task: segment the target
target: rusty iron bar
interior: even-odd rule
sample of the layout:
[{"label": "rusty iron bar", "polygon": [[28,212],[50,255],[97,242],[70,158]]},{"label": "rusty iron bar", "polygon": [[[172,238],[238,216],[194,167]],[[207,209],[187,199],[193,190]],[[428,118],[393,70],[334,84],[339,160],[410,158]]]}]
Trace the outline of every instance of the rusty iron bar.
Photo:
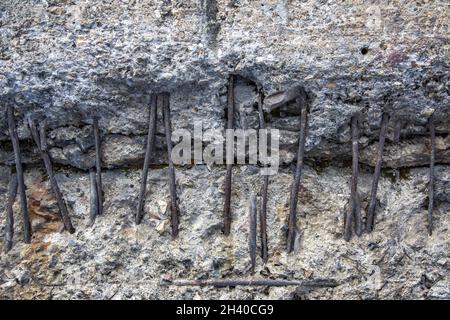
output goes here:
[{"label": "rusty iron bar", "polygon": [[10,176],[10,180],[8,186],[8,195],[6,207],[6,222],[5,227],[4,250],[5,253],[9,252],[12,248],[13,243],[14,227],[14,218],[13,207],[17,193],[18,185],[17,173],[11,172]]},{"label": "rusty iron bar", "polygon": [[289,253],[293,251],[295,242],[296,232],[296,216],[297,210],[298,196],[300,185],[303,163],[305,144],[306,139],[307,119],[307,109],[305,96],[301,95],[295,100],[298,106],[301,111],[300,122],[300,132],[299,137],[296,168],[293,182],[291,187],[290,198],[289,204],[290,208],[288,220],[287,245],[287,252]]},{"label": "rusty iron bar", "polygon": [[98,122],[98,117],[93,117],[93,127],[95,147],[95,159],[96,173],[95,177],[97,192],[97,202],[98,200],[97,211],[98,215],[103,215],[103,194],[102,181],[101,158],[101,141]]},{"label": "rusty iron bar", "polygon": [[14,151],[16,172],[17,176],[18,184],[18,188],[20,200],[21,209],[23,218],[24,228],[24,239],[25,243],[30,243],[32,231],[31,224],[29,216],[25,186],[24,179],[23,171],[20,152],[20,147],[16,127],[14,116],[14,108],[12,104],[7,104],[7,113],[9,132]]},{"label": "rusty iron bar", "polygon": [[[261,248],[261,258],[265,264],[268,260],[268,250],[267,227],[267,211],[268,191],[269,177],[266,173],[263,178],[263,184],[261,192],[262,197],[261,201],[260,214],[259,213],[260,219],[260,226]],[[260,130],[266,128],[263,110],[262,99],[263,101],[262,92],[260,92],[258,96],[258,103],[259,125]],[[267,169],[267,164],[263,166]]]},{"label": "rusty iron bar", "polygon": [[172,149],[171,130],[170,107],[170,103],[169,99],[170,97],[168,93],[164,93],[157,99],[162,103],[163,111],[163,115],[167,148],[168,156],[168,163],[169,183],[171,202],[171,218],[172,236],[175,237],[178,235],[179,227],[179,213],[178,200],[176,188],[176,183],[175,172],[173,163],[172,158]]},{"label": "rusty iron bar", "polygon": [[431,237],[433,226],[433,219],[434,197],[434,191],[435,169],[435,157],[436,151],[435,134],[434,115],[431,115],[428,122],[430,135],[430,142],[431,146],[430,151],[430,161],[429,184],[429,196],[428,213],[427,217],[428,223],[428,233]]},{"label": "rusty iron bar", "polygon": [[288,286],[294,286],[322,288],[329,287],[336,287],[339,285],[337,281],[333,279],[298,280],[278,279],[248,279],[237,278],[233,279],[204,279],[198,280],[180,279],[174,280],[168,283],[168,285],[181,286],[198,286],[203,287],[207,286],[220,287],[249,286],[273,286],[277,287]]},{"label": "rusty iron bar", "polygon": [[46,139],[45,130],[39,130],[35,121],[29,118],[28,122],[31,134],[40,154],[47,172],[52,190],[56,198],[58,207],[59,207],[60,216],[66,230],[70,233],[74,233],[75,229],[72,224],[63,196],[59,188],[56,178],[55,178],[52,164],[51,159],[47,151],[47,150],[42,149],[41,141],[43,142],[45,147],[47,144]]},{"label": "rusty iron bar", "polygon": [[[231,195],[232,173],[232,164],[227,161],[226,166],[225,191],[224,211],[223,222],[223,231],[224,235],[229,236],[231,229],[231,222],[232,218],[231,211]],[[227,129],[234,129],[234,79],[234,75],[230,75],[228,86],[227,113]],[[228,157],[225,158],[228,160]]]},{"label": "rusty iron bar", "polygon": [[253,194],[250,196],[249,207],[249,221],[250,227],[249,244],[249,248],[251,264],[251,271],[254,272],[256,265],[256,257],[257,235],[257,213],[256,196],[257,195]]},{"label": "rusty iron bar", "polygon": [[140,224],[144,214],[144,210],[146,187],[147,184],[148,170],[152,153],[154,146],[156,128],[157,110],[157,98],[155,94],[152,94],[151,97],[149,115],[148,132],[146,148],[145,153],[144,164],[141,176],[141,184],[140,189],[138,210],[136,216],[135,220],[136,224]]},{"label": "rusty iron bar", "polygon": [[262,195],[260,213],[260,225],[261,247],[261,258],[265,264],[268,260],[268,248],[267,225],[267,208],[268,192],[269,176],[266,174],[263,179],[265,180],[263,182]]},{"label": "rusty iron bar", "polygon": [[372,232],[374,228],[374,218],[376,206],[376,199],[378,184],[381,173],[382,162],[383,152],[385,141],[388,123],[389,123],[389,118],[388,114],[384,113],[382,115],[381,124],[377,154],[373,180],[369,205],[367,210],[366,225],[366,229],[368,232]]},{"label": "rusty iron bar", "polygon": [[93,225],[99,212],[99,205],[98,192],[96,176],[96,172],[94,168],[90,168],[89,172],[90,184],[90,221],[91,225]]},{"label": "rusty iron bar", "polygon": [[346,215],[345,221],[344,232],[344,237],[346,241],[350,241],[352,234],[352,229],[353,223],[355,226],[355,233],[360,236],[361,232],[361,226],[360,205],[359,198],[357,190],[357,184],[359,172],[359,150],[358,141],[359,137],[358,120],[359,115],[357,114],[352,116],[351,123],[352,151],[352,166],[351,189],[350,202],[349,209]]}]

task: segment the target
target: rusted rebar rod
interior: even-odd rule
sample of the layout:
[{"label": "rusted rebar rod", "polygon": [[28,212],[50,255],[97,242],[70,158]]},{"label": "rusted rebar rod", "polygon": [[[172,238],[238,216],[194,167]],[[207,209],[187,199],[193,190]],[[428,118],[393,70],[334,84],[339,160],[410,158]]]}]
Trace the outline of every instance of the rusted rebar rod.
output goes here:
[{"label": "rusted rebar rod", "polygon": [[307,119],[307,109],[306,100],[304,96],[299,96],[296,100],[297,105],[301,111],[300,124],[300,132],[299,137],[296,168],[293,182],[291,188],[290,198],[289,205],[290,208],[288,220],[287,245],[287,252],[289,253],[293,251],[295,242],[296,232],[296,215],[297,211],[298,195],[300,184],[303,165],[304,152],[305,146],[306,137]]},{"label": "rusted rebar rod", "polygon": [[[46,149],[44,150],[42,146],[46,147],[47,144],[46,139],[45,130],[40,130],[42,134],[40,134],[35,121],[29,118],[28,121],[31,134],[40,154],[47,172],[52,190],[56,198],[58,207],[59,208],[60,216],[66,230],[70,233],[74,233],[75,229],[72,224],[63,196],[59,188],[56,178],[55,178],[52,164],[51,159]],[[40,144],[42,140],[43,144]]]},{"label": "rusted rebar rod", "polygon": [[27,244],[31,242],[31,236],[32,232],[27,203],[26,193],[20,151],[19,141],[16,129],[16,126],[14,116],[14,108],[12,104],[7,104],[7,113],[9,132],[14,151],[16,171],[18,183],[18,188],[20,200],[21,209],[23,218],[24,228],[24,240]]},{"label": "rusted rebar rod", "polygon": [[385,142],[387,127],[389,122],[389,118],[388,114],[384,113],[382,115],[381,124],[377,154],[373,180],[372,182],[372,186],[370,200],[367,212],[366,223],[366,228],[368,232],[372,232],[374,227],[374,217],[376,205],[376,198],[379,179],[381,174],[382,160],[384,146]]},{"label": "rusted rebar rod", "polygon": [[97,192],[97,199],[98,203],[97,208],[98,208],[97,212],[99,216],[103,214],[103,193],[102,182],[101,159],[101,141],[98,122],[98,117],[94,116],[93,119],[93,127],[95,147],[95,158],[96,174],[95,176]]},{"label": "rusted rebar rod", "polygon": [[144,211],[145,197],[148,173],[148,170],[152,153],[154,146],[156,128],[157,110],[157,106],[156,95],[152,93],[151,97],[149,115],[148,131],[144,162],[143,170],[141,176],[141,182],[139,198],[138,210],[136,216],[136,224],[140,224],[141,221],[144,214],[143,209]]},{"label": "rusted rebar rod", "polygon": [[99,213],[99,207],[98,192],[96,176],[96,172],[94,168],[90,168],[89,172],[90,184],[90,221],[91,225],[93,225],[97,216]]},{"label": "rusted rebar rod", "polygon": [[433,219],[434,197],[434,191],[435,169],[435,157],[436,151],[435,134],[434,115],[431,115],[428,122],[430,135],[430,142],[431,146],[430,151],[430,161],[429,184],[429,196],[428,213],[427,217],[428,223],[428,233],[431,237],[433,226]]},{"label": "rusted rebar rod", "polygon": [[178,279],[168,283],[168,285],[183,286],[198,286],[202,287],[207,286],[219,287],[250,286],[274,286],[278,287],[285,286],[296,286],[321,288],[330,287],[335,287],[339,285],[336,280],[332,279],[299,280],[275,279],[248,279],[236,278],[234,279],[206,279],[200,280]]},{"label": "rusted rebar rod", "polygon": [[170,108],[169,93],[165,93],[158,97],[158,101],[162,101],[163,110],[163,114],[165,129],[166,142],[167,146],[168,158],[168,163],[169,183],[171,202],[171,218],[172,236],[175,237],[178,235],[179,223],[179,214],[178,199],[176,189],[176,183],[175,172],[173,163],[172,158],[172,150],[171,129]]},{"label": "rusted rebar rod", "polygon": [[352,170],[351,187],[351,191],[349,209],[348,213],[346,214],[345,225],[344,237],[347,242],[351,239],[352,231],[353,223],[355,227],[355,234],[360,235],[362,231],[362,226],[360,212],[360,205],[358,193],[357,189],[357,185],[359,173],[359,150],[358,141],[359,137],[358,120],[359,115],[357,114],[352,117],[351,122],[352,150]]},{"label": "rusted rebar rod", "polygon": [[6,222],[5,227],[4,250],[5,254],[10,251],[12,247],[13,243],[14,227],[14,220],[13,207],[17,193],[18,185],[18,181],[16,172],[11,172],[10,179],[8,187],[8,196],[6,206]]},{"label": "rusted rebar rod", "polygon": [[[269,176],[266,172],[263,178],[263,184],[261,192],[262,199],[261,197],[260,215],[259,213],[260,221],[260,226],[261,248],[261,257],[264,263],[266,263],[268,259],[268,251],[267,228],[267,210],[268,192]],[[259,123],[259,127],[261,131],[266,128],[263,110],[262,99],[262,92],[260,92],[258,96],[258,105]],[[267,164],[263,166],[267,169]]]},{"label": "rusted rebar rod", "polygon": [[256,265],[256,256],[257,234],[257,214],[256,197],[255,193],[250,196],[249,207],[249,222],[250,226],[249,243],[249,248],[251,264],[251,271],[254,272]]},{"label": "rusted rebar rod", "polygon": [[[225,191],[224,209],[223,224],[223,228],[224,235],[228,236],[230,234],[232,217],[231,214],[231,195],[232,173],[232,163],[228,163],[229,160],[228,153],[226,157],[227,161],[226,166]],[[230,75],[228,86],[228,90],[227,123],[227,129],[233,129],[234,127],[234,75]],[[227,146],[227,153],[229,152],[229,148]],[[233,141],[229,141],[228,143],[233,143]]]}]

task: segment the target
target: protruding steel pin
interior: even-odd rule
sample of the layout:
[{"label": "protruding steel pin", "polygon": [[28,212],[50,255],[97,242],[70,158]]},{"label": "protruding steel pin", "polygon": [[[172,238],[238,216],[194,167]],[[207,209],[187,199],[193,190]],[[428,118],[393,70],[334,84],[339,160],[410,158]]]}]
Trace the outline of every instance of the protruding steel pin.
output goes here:
[{"label": "protruding steel pin", "polygon": [[251,264],[251,271],[254,272],[256,265],[256,260],[257,232],[257,213],[256,196],[257,195],[253,194],[250,196],[249,207],[249,222],[250,226],[249,243],[249,248]]},{"label": "protruding steel pin", "polygon": [[152,93],[151,98],[149,114],[148,132],[143,169],[141,177],[141,184],[140,189],[139,200],[138,211],[135,218],[136,224],[140,224],[141,221],[144,214],[143,209],[144,211],[145,198],[146,188],[148,173],[148,169],[150,162],[154,145],[155,136],[156,128],[157,110],[157,106],[156,95]]},{"label": "protruding steel pin", "polygon": [[[231,206],[231,195],[232,173],[232,163],[227,162],[226,166],[225,191],[224,214],[224,235],[228,236],[230,234],[231,226],[231,222],[232,218],[230,204]],[[227,120],[227,129],[234,129],[234,75],[230,75],[228,86],[228,97]]]},{"label": "protruding steel pin", "polygon": [[46,146],[47,144],[46,139],[45,130],[40,130],[42,134],[40,134],[36,124],[33,120],[29,118],[29,127],[33,138],[43,160],[49,179],[52,190],[56,198],[60,213],[61,218],[63,222],[65,229],[70,233],[74,233],[75,229],[72,224],[68,212],[63,196],[60,190],[56,179],[54,175],[51,159],[47,151],[42,149],[42,142]]},{"label": "protruding steel pin", "polygon": [[90,184],[90,221],[91,225],[93,225],[97,216],[99,213],[99,207],[98,191],[96,177],[96,172],[94,168],[90,168],[89,172]]},{"label": "protruding steel pin", "polygon": [[[168,158],[168,162],[169,184],[171,200],[171,216],[172,236],[175,237],[178,235],[179,223],[179,214],[178,199],[176,189],[176,185],[175,172],[173,163],[172,158],[172,150],[171,129],[170,108],[169,93],[165,93],[158,97],[158,102],[161,101],[163,106],[163,114],[165,129],[166,142],[167,146]],[[161,96],[161,100],[159,99]]]},{"label": "protruding steel pin", "polygon": [[9,132],[13,147],[15,158],[15,162],[18,185],[19,194],[24,226],[24,240],[27,244],[31,242],[31,232],[32,234],[31,223],[29,217],[24,179],[23,171],[22,167],[19,142],[14,116],[14,108],[12,104],[7,104],[7,113]]},{"label": "protruding steel pin", "polygon": [[428,122],[430,134],[430,142],[431,146],[430,153],[430,161],[429,184],[429,193],[428,216],[428,233],[431,237],[433,226],[433,219],[434,197],[434,191],[435,169],[435,157],[436,151],[435,134],[434,115],[431,115]]},{"label": "protruding steel pin", "polygon": [[381,125],[379,139],[375,169],[372,184],[371,195],[369,204],[367,212],[366,226],[367,232],[372,232],[374,225],[374,216],[376,205],[376,197],[378,184],[381,172],[383,151],[386,135],[387,128],[389,121],[389,117],[387,113],[383,113],[381,121]]},{"label": "protruding steel pin", "polygon": [[[261,257],[264,263],[266,263],[268,259],[268,251],[267,228],[267,211],[268,191],[269,177],[266,173],[263,178],[263,184],[261,192],[262,197],[261,201],[260,214],[260,226],[261,248]],[[260,129],[265,129],[265,123],[263,110],[262,99],[262,92],[260,92],[258,96],[259,125]]]},{"label": "protruding steel pin", "polygon": [[6,207],[6,214],[7,212],[6,219],[5,231],[4,248],[4,252],[6,253],[10,251],[12,247],[13,243],[14,227],[14,220],[13,207],[17,193],[18,185],[17,173],[11,172],[10,179],[8,187],[8,195]]},{"label": "protruding steel pin", "polygon": [[301,111],[300,126],[300,130],[298,146],[297,161],[295,174],[291,189],[290,198],[289,204],[290,208],[288,220],[287,247],[287,252],[289,253],[293,251],[295,242],[296,232],[296,217],[298,198],[298,194],[299,190],[302,171],[305,145],[306,138],[307,118],[307,109],[306,100],[304,95],[300,95],[296,100],[297,105]]},{"label": "protruding steel pin", "polygon": [[98,211],[98,215],[103,215],[103,195],[102,182],[101,159],[101,140],[99,130],[98,122],[98,118],[94,116],[93,121],[93,127],[95,146],[95,154],[96,176],[95,174],[96,182],[97,194],[98,206],[97,204]]},{"label": "protruding steel pin", "polygon": [[344,237],[347,242],[351,239],[353,222],[355,227],[355,234],[360,235],[362,231],[362,225],[360,213],[360,205],[358,193],[357,189],[357,185],[359,173],[359,148],[358,143],[359,135],[358,120],[359,114],[352,116],[351,123],[352,149],[352,167],[351,190],[349,210],[346,215]]}]

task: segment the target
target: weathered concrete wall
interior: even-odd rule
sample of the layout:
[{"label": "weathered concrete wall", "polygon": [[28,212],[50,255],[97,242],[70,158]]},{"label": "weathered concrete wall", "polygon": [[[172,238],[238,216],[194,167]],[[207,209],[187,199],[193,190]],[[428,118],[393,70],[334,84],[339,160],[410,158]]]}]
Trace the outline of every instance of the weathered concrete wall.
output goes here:
[{"label": "weathered concrete wall", "polygon": [[[3,106],[8,98],[15,104],[34,234],[32,245],[23,244],[19,202],[15,202],[16,230],[13,251],[0,254],[0,298],[320,298],[450,298],[449,256],[450,142],[449,4],[444,1],[278,1],[201,0],[195,1],[49,1],[30,0],[0,2],[0,180],[0,212],[1,240],[5,223],[5,203],[9,169],[14,160]],[[221,234],[224,167],[188,166],[176,168],[181,214],[179,239],[171,240],[169,229],[169,197],[163,127],[159,121],[154,165],[150,171],[144,222],[138,227],[134,223],[147,124],[150,92],[170,91],[173,128],[193,128],[194,120],[202,120],[204,130],[225,128],[226,84],[230,74],[238,75],[236,90],[238,128],[257,128],[256,92],[261,89],[266,96],[301,84],[308,94],[309,115],[306,162],[299,203],[298,237],[294,254],[284,253],[288,198],[299,127],[298,114],[289,106],[279,112],[265,112],[269,126],[280,129],[282,167],[269,185],[269,261],[265,266],[258,257],[256,276],[296,278],[332,278],[339,281],[339,287],[308,292],[291,288],[237,288],[229,289],[161,287],[161,279],[249,276],[247,195],[259,191],[261,182],[257,166],[243,165],[234,167],[233,215],[232,234],[228,239]],[[349,121],[354,112],[361,112],[361,178],[359,184],[363,208],[368,204],[381,112],[388,112],[391,117],[379,191],[375,232],[344,242],[342,234],[349,193],[351,147]],[[77,232],[72,235],[60,231],[57,207],[24,120],[28,116],[47,120],[50,152],[56,167],[57,176]],[[99,115],[103,141],[105,213],[89,228],[89,178],[86,170],[94,161],[91,115]],[[426,222],[429,152],[430,147],[426,123],[433,112],[436,120],[437,148],[435,227],[432,237],[427,235]],[[393,125],[402,121],[401,143],[393,143]],[[391,171],[400,167],[400,180],[395,182]]]}]

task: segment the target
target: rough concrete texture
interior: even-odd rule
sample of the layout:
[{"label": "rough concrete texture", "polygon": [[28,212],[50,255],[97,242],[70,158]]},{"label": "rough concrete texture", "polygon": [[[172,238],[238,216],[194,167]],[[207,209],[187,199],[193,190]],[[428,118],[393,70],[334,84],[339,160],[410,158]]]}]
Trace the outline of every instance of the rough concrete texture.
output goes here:
[{"label": "rough concrete texture", "polygon": [[[0,298],[197,299],[223,298],[262,299],[342,299],[347,298],[450,299],[449,233],[450,191],[450,47],[449,40],[450,8],[447,1],[292,1],[284,0],[254,1],[237,0],[73,1],[10,0],[0,2],[0,229],[3,242],[9,172],[14,162],[5,113],[6,102],[15,104],[30,212],[34,231],[32,243],[24,245],[19,200],[14,205],[16,224],[13,250],[0,254]],[[149,174],[145,216],[140,226],[134,224],[146,136],[150,94],[165,91],[172,93],[170,99],[173,129],[193,129],[194,120],[203,120],[203,129],[224,129],[228,75],[236,74],[236,127],[258,128],[257,91],[261,89],[266,97],[299,86],[306,90],[309,110],[305,166],[299,197],[298,236],[294,253],[285,254],[287,206],[298,137],[299,118],[293,102],[275,111],[265,104],[267,126],[280,129],[281,171],[270,178],[268,212],[269,261],[264,265],[258,256],[255,274],[251,275],[248,248],[248,195],[260,191],[262,180],[257,166],[235,165],[233,176],[232,208],[233,218],[231,237],[221,235],[225,166],[176,166],[181,213],[179,238],[171,239],[169,197],[163,125],[159,117],[155,155]],[[360,112],[361,175],[359,185],[363,217],[368,204],[382,111],[391,115],[377,200],[375,232],[343,241],[343,216],[348,209],[351,149],[349,120],[355,112]],[[310,290],[292,287],[270,288],[263,287],[209,288],[167,286],[168,279],[199,278],[252,277],[310,279],[335,279],[340,284],[335,288]],[[62,231],[56,204],[41,161],[24,122],[27,116],[47,121],[49,145],[58,180],[76,230],[72,235]],[[94,154],[91,116],[98,115],[103,141],[105,212],[89,227],[89,167],[93,166]],[[430,142],[426,122],[433,112],[436,120],[436,166],[434,233],[427,235],[428,173]],[[401,122],[401,140],[394,144],[394,123]],[[399,178],[395,180],[392,168],[399,168]]]}]

